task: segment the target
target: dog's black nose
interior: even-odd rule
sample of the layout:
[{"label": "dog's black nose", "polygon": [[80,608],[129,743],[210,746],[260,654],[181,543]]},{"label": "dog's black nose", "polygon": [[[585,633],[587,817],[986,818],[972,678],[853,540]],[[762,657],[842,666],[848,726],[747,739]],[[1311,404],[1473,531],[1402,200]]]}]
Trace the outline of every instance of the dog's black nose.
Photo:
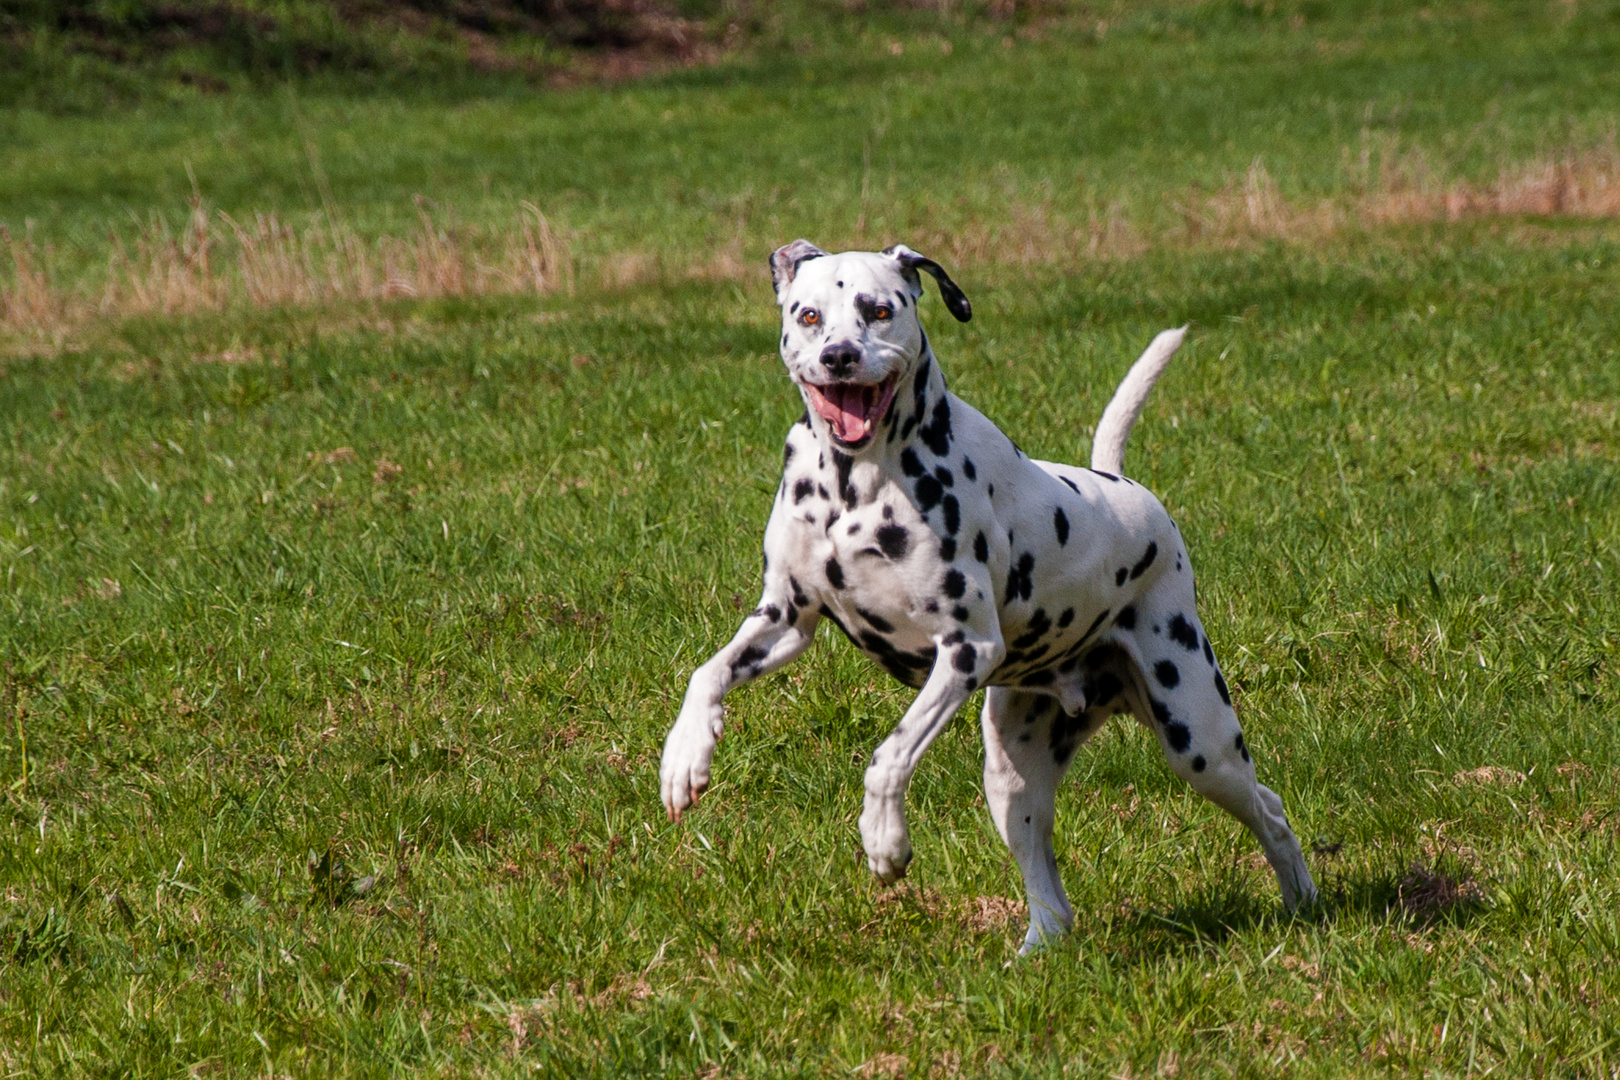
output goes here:
[{"label": "dog's black nose", "polygon": [[861,354],[858,348],[851,342],[829,344],[820,355],[821,362],[833,376],[840,378],[847,377],[860,362]]}]

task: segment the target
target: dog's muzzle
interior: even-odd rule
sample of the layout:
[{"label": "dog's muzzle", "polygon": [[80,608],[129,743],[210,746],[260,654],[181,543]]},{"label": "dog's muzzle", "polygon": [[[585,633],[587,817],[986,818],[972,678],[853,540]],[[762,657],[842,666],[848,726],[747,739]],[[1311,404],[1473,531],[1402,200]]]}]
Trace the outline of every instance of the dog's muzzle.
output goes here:
[{"label": "dog's muzzle", "polygon": [[840,444],[853,448],[861,446],[870,439],[878,424],[887,413],[895,395],[898,379],[898,373],[879,384],[860,384],[849,382],[837,382],[824,385],[805,384],[813,409],[827,422],[833,439]]}]

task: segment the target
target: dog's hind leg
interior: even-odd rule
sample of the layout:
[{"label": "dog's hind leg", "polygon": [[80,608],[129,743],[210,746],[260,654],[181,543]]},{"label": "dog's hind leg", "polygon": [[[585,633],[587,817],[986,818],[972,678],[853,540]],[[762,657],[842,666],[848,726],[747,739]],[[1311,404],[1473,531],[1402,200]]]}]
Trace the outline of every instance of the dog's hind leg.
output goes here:
[{"label": "dog's hind leg", "polygon": [[1212,649],[1192,609],[1190,595],[1170,604],[1158,603],[1143,611],[1131,640],[1119,642],[1137,655],[1138,670],[1129,673],[1127,695],[1138,718],[1157,735],[1171,768],[1203,796],[1238,819],[1255,835],[1276,875],[1285,908],[1291,911],[1315,899],[1316,891],[1298,841],[1287,820],[1280,797],[1257,781],[1253,762]]},{"label": "dog's hind leg", "polygon": [[985,746],[985,795],[996,826],[1012,852],[1024,880],[1031,918],[1021,955],[1040,947],[1043,940],[1064,934],[1072,927],[1073,913],[1062,886],[1052,843],[1056,791],[1076,747],[1095,727],[1090,714],[1067,717],[1052,697],[999,687],[988,688],[981,721]]}]

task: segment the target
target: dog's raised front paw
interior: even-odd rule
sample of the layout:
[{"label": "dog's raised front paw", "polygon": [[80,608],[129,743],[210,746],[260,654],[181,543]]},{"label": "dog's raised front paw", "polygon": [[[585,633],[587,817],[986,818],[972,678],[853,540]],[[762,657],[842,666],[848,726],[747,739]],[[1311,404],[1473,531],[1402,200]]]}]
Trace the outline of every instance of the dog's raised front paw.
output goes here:
[{"label": "dog's raised front paw", "polygon": [[717,739],[712,730],[720,725],[703,720],[689,721],[684,715],[669,732],[663,752],[660,773],[661,800],[671,820],[678,821],[682,813],[696,802],[709,785],[711,762]]}]

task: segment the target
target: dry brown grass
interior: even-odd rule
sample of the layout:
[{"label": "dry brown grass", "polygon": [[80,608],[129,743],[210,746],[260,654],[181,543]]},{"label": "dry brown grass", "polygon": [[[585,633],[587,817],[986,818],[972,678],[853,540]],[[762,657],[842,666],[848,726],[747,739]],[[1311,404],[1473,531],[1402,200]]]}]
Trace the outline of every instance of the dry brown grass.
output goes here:
[{"label": "dry brown grass", "polygon": [[[11,266],[0,265],[0,330],[54,340],[91,318],[220,310],[235,306],[316,305],[333,301],[574,291],[577,265],[569,240],[533,202],[518,204],[511,228],[490,231],[457,226],[452,212],[418,197],[416,228],[404,235],[363,236],[329,204],[300,227],[270,212],[239,219],[194,199],[179,228],[155,213],[130,240],[110,235],[104,274],[52,276],[50,250],[0,227],[0,242]],[[1405,150],[1364,136],[1359,156],[1346,153],[1347,188],[1340,195],[1312,200],[1289,199],[1259,158],[1214,192],[1193,190],[1167,200],[1176,220],[1149,225],[1122,199],[1065,205],[1048,195],[1033,201],[1009,195],[1000,214],[913,229],[908,241],[957,266],[1035,266],[1129,257],[1162,243],[1237,246],[1264,239],[1311,243],[1339,233],[1405,224],[1497,217],[1620,218],[1620,149],[1612,132],[1607,138],[1530,162],[1503,165],[1493,183],[1452,180],[1420,150]],[[639,249],[605,253],[592,259],[590,277],[613,291],[656,280],[735,280],[757,275],[759,259],[749,256],[745,204],[724,239],[696,260],[675,261],[663,252]]]},{"label": "dry brown grass", "polygon": [[407,235],[366,238],[331,212],[319,212],[301,229],[269,212],[241,221],[194,198],[183,225],[177,229],[155,213],[128,243],[116,233],[110,236],[106,270],[99,282],[51,280],[43,254],[28,236],[17,238],[0,226],[0,238],[11,258],[11,273],[0,280],[0,326],[16,331],[51,334],[96,316],[169,315],[228,308],[233,305],[271,306],[399,297],[435,297],[501,293],[574,291],[574,266],[568,242],[534,203],[520,202],[511,228],[492,235],[455,226],[425,200],[417,199],[417,228]]}]

